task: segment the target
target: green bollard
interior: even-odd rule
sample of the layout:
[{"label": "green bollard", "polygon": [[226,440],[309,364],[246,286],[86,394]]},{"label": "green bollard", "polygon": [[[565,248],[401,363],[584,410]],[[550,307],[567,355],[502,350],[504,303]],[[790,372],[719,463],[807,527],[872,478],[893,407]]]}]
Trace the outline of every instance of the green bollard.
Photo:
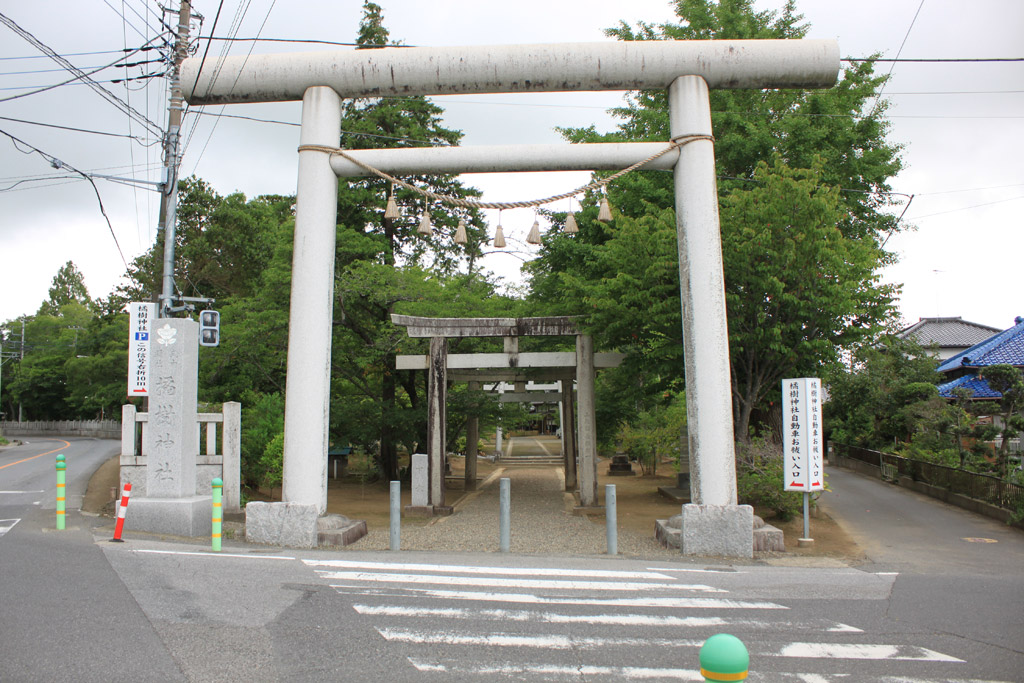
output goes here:
[{"label": "green bollard", "polygon": [[66,469],[65,456],[59,453],[56,457],[57,491],[56,489],[56,530],[64,530],[66,526]]},{"label": "green bollard", "polygon": [[221,550],[222,525],[222,501],[223,481],[220,477],[212,479],[212,550],[218,552]]},{"label": "green bollard", "polygon": [[749,654],[743,643],[736,637],[729,634],[716,634],[706,640],[699,653],[700,673],[705,679],[706,683],[729,681],[741,681],[747,679],[749,664]]}]

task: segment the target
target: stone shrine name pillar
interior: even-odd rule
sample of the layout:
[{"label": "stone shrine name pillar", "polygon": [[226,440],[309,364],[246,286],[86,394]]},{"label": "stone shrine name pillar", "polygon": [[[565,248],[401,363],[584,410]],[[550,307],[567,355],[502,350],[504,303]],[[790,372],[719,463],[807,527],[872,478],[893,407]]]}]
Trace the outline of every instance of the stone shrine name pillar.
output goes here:
[{"label": "stone shrine name pillar", "polygon": [[126,517],[126,525],[131,529],[188,536],[209,535],[211,527],[211,495],[196,495],[196,465],[199,447],[197,426],[198,322],[186,319],[158,319],[153,326],[151,349],[151,382],[149,402],[149,421],[144,432],[144,452],[148,457],[145,496],[131,499],[131,514]]}]

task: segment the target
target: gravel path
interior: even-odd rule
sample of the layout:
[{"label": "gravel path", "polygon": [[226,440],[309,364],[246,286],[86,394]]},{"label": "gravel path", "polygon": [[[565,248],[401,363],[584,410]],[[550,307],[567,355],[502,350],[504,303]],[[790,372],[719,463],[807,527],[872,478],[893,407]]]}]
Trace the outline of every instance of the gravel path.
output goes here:
[{"label": "gravel path", "polygon": [[[498,470],[482,484],[481,489],[460,499],[452,516],[435,518],[425,526],[403,525],[401,532],[401,550],[467,552],[499,552],[499,479],[505,477],[511,479],[511,552],[517,554],[578,555],[602,555],[606,553],[606,529],[603,515],[584,516],[573,513],[574,497],[563,490],[563,476],[560,468],[548,467],[526,468],[515,467]],[[679,558],[679,553],[661,547],[652,536],[648,537],[620,528],[618,542],[619,555],[659,558]],[[387,529],[370,530],[369,535],[345,549],[352,551],[389,549],[389,533]]]}]

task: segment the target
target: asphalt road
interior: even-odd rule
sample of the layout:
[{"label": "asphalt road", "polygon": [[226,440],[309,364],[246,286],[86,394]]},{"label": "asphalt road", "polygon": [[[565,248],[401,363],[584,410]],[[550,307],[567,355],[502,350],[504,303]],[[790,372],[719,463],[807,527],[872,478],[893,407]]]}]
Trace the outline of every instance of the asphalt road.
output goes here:
[{"label": "asphalt road", "polygon": [[[105,556],[92,531],[92,524],[101,521],[78,514],[89,478],[99,465],[120,450],[117,442],[92,439],[27,438],[22,446],[0,449],[0,681],[106,681],[123,676],[126,681],[166,681],[185,680],[154,629]],[[67,466],[67,529],[55,531],[56,469],[55,454],[64,453]]]},{"label": "asphalt road", "polygon": [[[0,541],[0,681],[78,680],[299,681],[480,681],[498,678],[537,681],[700,680],[697,650],[708,636],[725,631],[741,637],[751,654],[750,681],[886,681],[890,683],[1020,681],[1024,665],[1024,575],[1020,561],[1024,534],[857,475],[833,470],[827,504],[848,530],[865,540],[870,563],[855,567],[777,566],[680,557],[678,561],[476,553],[285,551],[226,540],[223,553],[213,554],[205,544],[136,534],[125,544],[109,543],[109,521],[70,514],[68,532],[47,531],[54,514],[27,498],[3,507],[3,515],[25,515]],[[35,460],[0,469],[0,491],[8,488],[12,472]],[[0,467],[32,455],[0,450]],[[52,455],[39,456],[41,472],[52,467]],[[971,543],[962,538],[989,537],[998,543]]]}]

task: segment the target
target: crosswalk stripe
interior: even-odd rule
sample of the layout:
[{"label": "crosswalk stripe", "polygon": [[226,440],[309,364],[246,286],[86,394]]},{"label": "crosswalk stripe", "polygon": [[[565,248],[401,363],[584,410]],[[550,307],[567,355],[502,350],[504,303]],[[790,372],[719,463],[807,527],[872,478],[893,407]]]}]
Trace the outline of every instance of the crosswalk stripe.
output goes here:
[{"label": "crosswalk stripe", "polygon": [[[556,634],[532,635],[509,633],[462,633],[454,631],[420,631],[378,627],[378,631],[386,640],[405,643],[537,648],[559,650],[616,647],[698,648],[704,644],[704,639],[606,638],[576,636]],[[771,657],[796,657],[808,659],[836,659],[946,662],[964,663],[959,659],[921,647],[874,644],[810,643],[789,643],[778,649],[749,648],[752,656]]]},{"label": "crosswalk stripe", "polygon": [[789,607],[770,602],[709,598],[686,597],[632,598],[591,598],[551,597],[525,593],[495,593],[475,591],[457,591],[411,588],[399,588],[379,589],[358,585],[331,584],[339,593],[361,595],[376,595],[392,597],[422,597],[449,600],[467,600],[523,604],[580,605],[618,607],[643,607],[697,609],[766,609],[789,610]]},{"label": "crosswalk stripe", "polygon": [[921,647],[900,645],[869,644],[815,643],[790,643],[776,651],[764,652],[768,656],[839,659],[924,661],[964,663],[964,660]]},{"label": "crosswalk stripe", "polygon": [[443,571],[460,574],[476,574],[522,576],[567,576],[599,578],[640,579],[651,579],[672,580],[676,577],[650,570],[645,571],[594,570],[535,567],[530,568],[429,564],[378,562],[366,562],[339,560],[313,560],[303,559],[307,566],[343,569],[374,569],[391,572],[396,571]]},{"label": "crosswalk stripe", "polygon": [[5,519],[0,521],[0,536],[4,535],[14,527],[21,519]]},{"label": "crosswalk stripe", "polygon": [[811,630],[837,633],[864,633],[861,629],[844,624],[822,620],[814,623],[800,624],[791,622],[765,621],[746,619],[727,619],[720,617],[686,617],[638,614],[564,614],[523,610],[413,607],[402,606],[353,604],[356,613],[369,616],[489,620],[562,624],[577,624],[703,628],[718,626],[764,628],[778,629],[782,628]]},{"label": "crosswalk stripe", "polygon": [[[553,676],[562,676],[575,679],[586,677],[607,677],[617,680],[671,679],[681,681],[697,681],[703,683],[706,679],[695,669],[640,667],[627,667],[508,662],[469,663],[459,660],[449,660],[408,657],[410,664],[420,672],[432,672],[453,675],[501,676],[519,678],[532,675],[546,679]],[[796,681],[800,683],[847,683],[860,679],[860,674],[840,673],[831,674],[784,672],[774,672],[762,673],[751,671],[747,680],[753,683],[760,681]],[[872,677],[873,683],[1008,683],[1004,681],[952,678],[923,678],[881,675]]]},{"label": "crosswalk stripe", "polygon": [[723,593],[727,590],[699,584],[681,584],[634,582],[615,582],[527,579],[515,578],[459,576],[416,574],[389,574],[358,572],[333,572],[316,570],[326,580],[342,580],[378,583],[429,584],[469,586],[483,586],[546,589],[603,591],[632,591],[657,589],[679,591],[692,591],[710,593]]},{"label": "crosswalk stripe", "polygon": [[610,676],[621,679],[634,680],[670,678],[683,681],[702,681],[706,680],[697,670],[675,669],[660,669],[640,667],[617,667],[584,665],[574,666],[547,664],[520,664],[512,663],[484,664],[467,666],[458,664],[450,665],[413,658],[409,658],[410,663],[420,672],[438,672],[452,674],[462,674],[469,673],[488,676],[518,676],[528,674],[551,676],[556,675],[572,676],[576,678],[591,676]]}]

